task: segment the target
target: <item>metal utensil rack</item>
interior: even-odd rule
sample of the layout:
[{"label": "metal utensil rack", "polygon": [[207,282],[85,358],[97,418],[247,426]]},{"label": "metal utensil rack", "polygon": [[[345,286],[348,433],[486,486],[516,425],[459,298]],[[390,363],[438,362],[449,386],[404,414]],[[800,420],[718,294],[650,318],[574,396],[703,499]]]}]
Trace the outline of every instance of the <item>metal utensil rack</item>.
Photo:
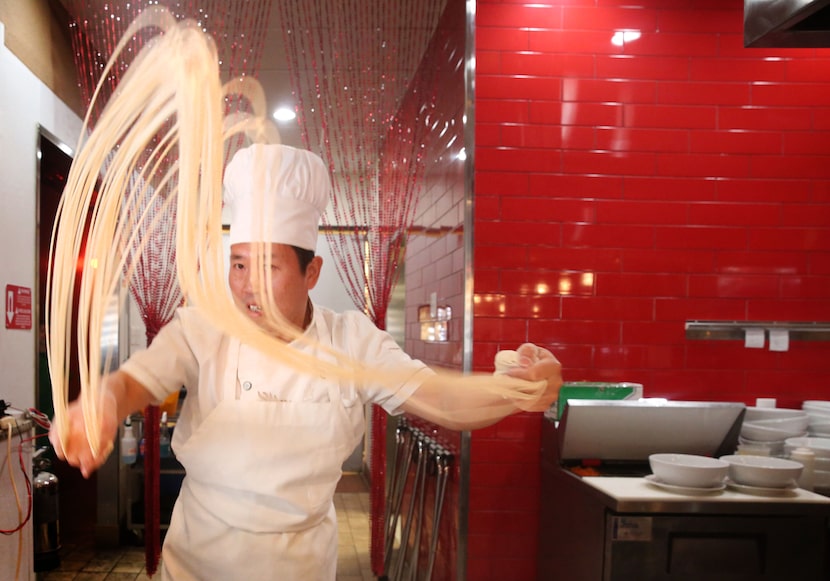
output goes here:
[{"label": "metal utensil rack", "polygon": [[[454,456],[448,449],[423,431],[401,418],[396,429],[395,456],[390,477],[391,485],[385,508],[385,570],[390,581],[431,580],[434,567],[446,491]],[[431,519],[431,531],[427,536],[424,527],[427,523],[426,490],[431,487],[435,490]],[[425,536],[429,544],[426,563],[422,569],[418,556],[422,554],[421,543]]]}]

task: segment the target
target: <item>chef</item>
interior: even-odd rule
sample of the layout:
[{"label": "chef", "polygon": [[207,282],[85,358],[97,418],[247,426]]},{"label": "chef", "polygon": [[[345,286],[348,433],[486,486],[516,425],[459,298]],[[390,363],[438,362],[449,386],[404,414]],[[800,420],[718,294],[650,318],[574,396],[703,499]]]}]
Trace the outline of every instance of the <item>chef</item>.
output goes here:
[{"label": "chef", "polygon": [[[106,378],[101,441],[112,442],[121,420],[185,386],[189,390],[174,431],[172,446],[186,473],[165,539],[161,561],[162,579],[181,581],[217,579],[333,581],[336,573],[337,535],[333,497],[343,463],[363,437],[365,403],[378,404],[391,414],[410,412],[455,429],[473,429],[496,421],[459,423],[451,412],[488,404],[488,398],[503,397],[445,384],[441,375],[402,351],[388,333],[379,330],[364,314],[354,311],[339,314],[311,302],[308,294],[318,281],[323,260],[314,254],[320,218],[328,203],[331,187],[327,168],[321,159],[310,152],[281,145],[256,144],[239,151],[227,166],[224,179],[225,203],[230,215],[229,286],[235,305],[263,329],[272,329],[265,314],[273,306],[302,333],[302,341],[292,341],[294,347],[325,361],[338,351],[374,370],[387,370],[402,378],[397,385],[361,384],[309,375],[246,345],[213,325],[194,307],[182,307],[146,350],[137,353]],[[547,382],[537,409],[545,409],[555,400],[561,383],[560,364],[549,351],[526,343],[517,350],[518,362],[509,374],[522,380]],[[93,456],[87,443],[81,402],[75,401],[69,408],[70,433],[62,449],[55,433],[49,435],[58,454],[87,476],[107,459],[104,453]],[[253,254],[263,247],[270,253],[265,263],[271,274],[268,299],[258,290],[262,263]],[[260,209],[267,206],[270,219],[265,229],[250,226]]]}]

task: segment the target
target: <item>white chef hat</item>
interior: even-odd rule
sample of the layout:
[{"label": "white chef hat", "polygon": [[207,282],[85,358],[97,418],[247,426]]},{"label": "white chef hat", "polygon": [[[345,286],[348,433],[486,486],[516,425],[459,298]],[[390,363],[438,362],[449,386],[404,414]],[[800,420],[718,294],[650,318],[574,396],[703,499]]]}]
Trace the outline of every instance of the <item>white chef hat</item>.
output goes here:
[{"label": "white chef hat", "polygon": [[314,251],[316,247],[319,221],[328,204],[331,188],[329,173],[322,159],[311,152],[279,144],[255,144],[238,151],[226,167],[224,178],[224,201],[230,216],[230,244],[245,242],[270,242],[287,244]]}]

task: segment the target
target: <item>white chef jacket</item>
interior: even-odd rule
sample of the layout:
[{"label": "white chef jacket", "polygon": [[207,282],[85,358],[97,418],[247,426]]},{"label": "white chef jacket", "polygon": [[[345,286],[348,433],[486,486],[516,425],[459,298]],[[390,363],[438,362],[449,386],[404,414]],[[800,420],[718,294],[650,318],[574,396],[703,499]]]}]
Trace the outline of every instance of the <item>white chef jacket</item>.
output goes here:
[{"label": "white chef jacket", "polygon": [[[335,578],[337,541],[333,495],[343,462],[359,442],[364,429],[364,403],[377,403],[390,413],[399,413],[401,404],[434,372],[402,351],[393,339],[356,310],[340,314],[315,306],[313,319],[305,333],[311,344],[334,348],[371,367],[396,371],[412,370],[407,381],[393,389],[379,385],[356,385],[324,380],[295,371],[215,328],[194,308],[181,308],[148,349],[132,356],[121,368],[148,388],[158,402],[184,385],[188,392],[174,431],[172,447],[187,472],[165,540],[162,558],[162,579],[272,579],[306,581],[329,581]],[[316,346],[296,344],[302,351],[315,352]]]}]

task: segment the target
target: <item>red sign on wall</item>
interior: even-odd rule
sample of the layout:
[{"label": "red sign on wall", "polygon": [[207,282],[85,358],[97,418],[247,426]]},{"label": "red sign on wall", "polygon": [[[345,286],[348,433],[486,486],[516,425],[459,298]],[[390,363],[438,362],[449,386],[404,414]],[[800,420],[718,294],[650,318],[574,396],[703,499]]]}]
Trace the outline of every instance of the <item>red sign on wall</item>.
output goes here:
[{"label": "red sign on wall", "polygon": [[6,285],[6,304],[5,308],[6,314],[6,329],[32,329],[32,293],[31,288],[12,285]]}]

